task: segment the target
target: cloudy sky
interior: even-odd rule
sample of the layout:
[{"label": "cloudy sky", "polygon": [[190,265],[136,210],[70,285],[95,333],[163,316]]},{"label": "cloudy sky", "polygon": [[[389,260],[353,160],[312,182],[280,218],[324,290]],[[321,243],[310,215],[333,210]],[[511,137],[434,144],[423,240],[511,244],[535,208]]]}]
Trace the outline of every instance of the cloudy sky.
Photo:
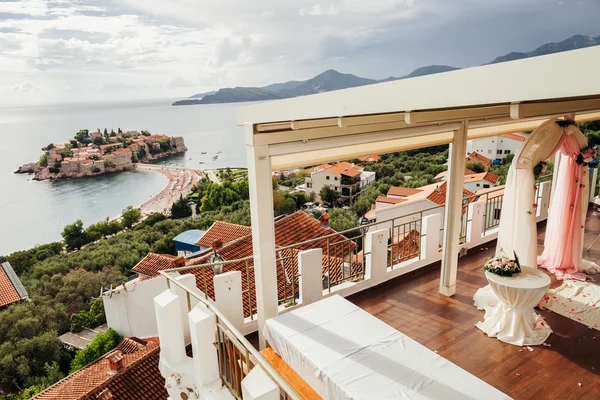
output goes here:
[{"label": "cloudy sky", "polygon": [[600,0],[207,0],[0,0],[0,103],[9,104],[148,98],[182,97],[227,86],[256,86],[293,79],[307,79],[329,68],[373,78],[403,75],[420,66],[431,64],[442,64],[464,67],[485,63],[510,51],[529,51],[546,42],[560,41],[575,34],[599,35]]}]

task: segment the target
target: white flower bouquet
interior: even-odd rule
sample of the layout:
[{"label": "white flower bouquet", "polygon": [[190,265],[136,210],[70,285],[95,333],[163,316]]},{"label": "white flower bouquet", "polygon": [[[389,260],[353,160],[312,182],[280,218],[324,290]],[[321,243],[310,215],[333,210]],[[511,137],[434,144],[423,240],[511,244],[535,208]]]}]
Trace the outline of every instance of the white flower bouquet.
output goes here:
[{"label": "white flower bouquet", "polygon": [[519,263],[518,258],[515,253],[515,259],[511,259],[505,255],[496,256],[496,257],[488,259],[484,266],[485,270],[498,275],[503,276],[511,276],[515,273],[521,272],[521,268]]}]

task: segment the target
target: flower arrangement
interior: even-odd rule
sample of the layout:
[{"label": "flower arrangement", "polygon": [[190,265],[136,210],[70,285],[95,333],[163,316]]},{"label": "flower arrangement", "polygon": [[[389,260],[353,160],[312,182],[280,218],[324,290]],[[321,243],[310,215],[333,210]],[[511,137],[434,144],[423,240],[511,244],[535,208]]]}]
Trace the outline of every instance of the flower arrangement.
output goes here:
[{"label": "flower arrangement", "polygon": [[505,255],[496,256],[496,257],[488,259],[484,266],[485,270],[500,276],[511,276],[515,273],[521,272],[520,262],[519,264],[518,258],[515,253],[515,259],[511,259]]},{"label": "flower arrangement", "polygon": [[587,166],[593,161],[596,159],[597,155],[597,151],[595,148],[591,147],[587,147],[583,149],[582,149],[580,153],[577,157],[576,160],[577,164]]}]

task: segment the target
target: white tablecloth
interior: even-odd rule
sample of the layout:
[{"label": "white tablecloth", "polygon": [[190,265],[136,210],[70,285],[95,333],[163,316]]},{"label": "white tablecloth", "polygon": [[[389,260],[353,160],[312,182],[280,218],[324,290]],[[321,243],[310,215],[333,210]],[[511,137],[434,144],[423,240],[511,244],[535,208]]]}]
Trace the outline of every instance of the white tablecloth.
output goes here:
[{"label": "white tablecloth", "polygon": [[[511,277],[505,277],[486,272],[486,277],[493,292],[499,301],[496,305],[485,307],[485,320],[475,325],[491,337],[496,337],[500,340],[507,343],[521,346],[526,345],[538,345],[544,343],[552,331],[548,325],[541,316],[534,312],[533,307],[535,307],[546,293],[551,282],[550,277],[541,271],[530,267],[522,267],[522,272],[515,274]],[[476,293],[475,304],[479,307],[483,306],[486,290]]]},{"label": "white tablecloth", "polygon": [[505,399],[509,397],[366,312],[339,296],[333,296],[318,302],[267,320],[265,335],[272,348],[318,393],[326,399]]}]

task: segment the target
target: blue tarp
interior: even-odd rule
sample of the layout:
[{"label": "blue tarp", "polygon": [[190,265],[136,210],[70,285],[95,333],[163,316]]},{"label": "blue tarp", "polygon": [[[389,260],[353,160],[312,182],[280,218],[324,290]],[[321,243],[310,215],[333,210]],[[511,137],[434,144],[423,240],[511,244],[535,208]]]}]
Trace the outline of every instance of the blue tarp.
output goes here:
[{"label": "blue tarp", "polygon": [[195,252],[200,250],[200,246],[196,244],[202,237],[206,232],[202,230],[188,230],[177,235],[173,240],[174,241],[176,250],[181,251],[186,251]]}]

